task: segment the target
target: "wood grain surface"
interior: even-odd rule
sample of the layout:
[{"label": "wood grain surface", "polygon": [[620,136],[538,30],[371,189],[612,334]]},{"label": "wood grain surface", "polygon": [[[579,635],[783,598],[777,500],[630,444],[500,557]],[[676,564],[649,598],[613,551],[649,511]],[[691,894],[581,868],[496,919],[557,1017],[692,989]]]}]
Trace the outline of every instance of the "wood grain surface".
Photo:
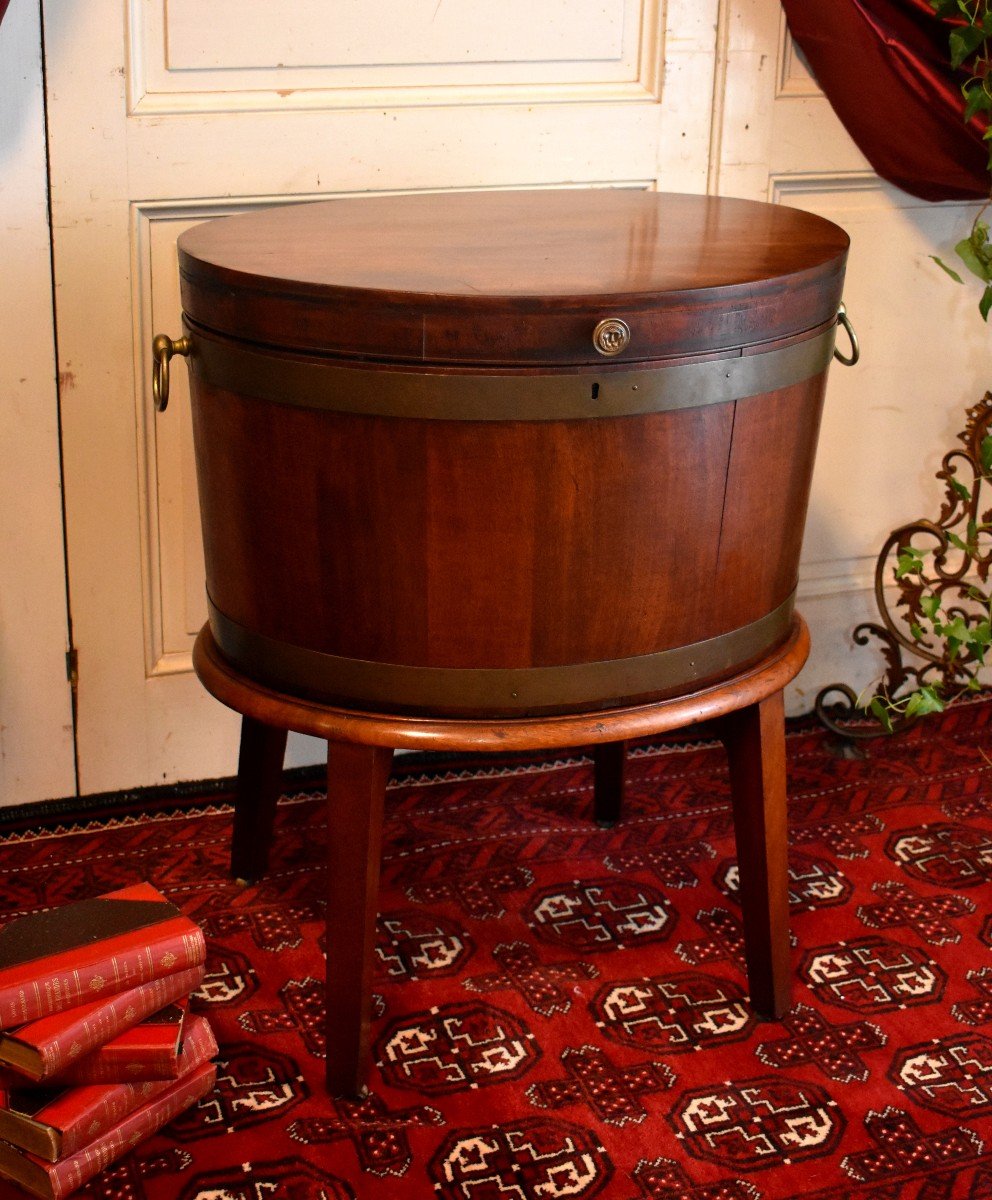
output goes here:
[{"label": "wood grain surface", "polygon": [[[275,209],[208,223],[184,234],[180,249],[192,334],[193,425],[212,632],[234,665],[272,687],[334,704],[478,717],[604,707],[660,698],[725,677],[785,639],[798,562],[847,237],[831,223],[795,209],[707,197],[587,190],[354,199]],[[619,386],[616,359],[585,366],[594,321],[609,311],[630,320],[633,352],[655,355],[630,375],[632,396],[674,371],[686,406],[652,411],[596,411],[596,390]],[[353,411],[349,390],[374,397],[386,363],[403,354],[403,316],[416,313],[444,332],[445,356],[540,357],[538,362],[405,364],[390,375],[392,405]],[[406,380],[419,402],[450,385],[472,390],[483,380],[494,405],[538,380],[513,418],[457,419],[401,403]],[[707,387],[742,363],[765,365],[759,390],[727,401]],[[236,342],[267,372],[263,389],[236,354],[202,372],[196,347]],[[538,377],[581,389],[591,407],[583,420],[547,413],[557,394]],[[777,611],[783,619],[727,653],[695,650],[764,622]],[[357,320],[378,357],[343,367],[331,351],[363,349],[349,332]],[[593,682],[565,683],[551,696],[548,671],[566,672],[578,664],[594,667]],[[826,352],[797,376],[775,365],[814,343]],[[684,666],[672,668],[672,653],[693,646]],[[575,319],[583,344],[555,323]],[[325,353],[287,349],[314,338]],[[301,388],[321,397],[318,406],[296,395]]]},{"label": "wood grain surface", "polygon": [[294,348],[426,362],[548,363],[602,361],[590,342],[597,320],[618,315],[631,326],[631,343],[616,361],[634,362],[675,354],[703,353],[786,336],[830,319],[838,309],[848,238],[835,224],[801,210],[740,200],[616,189],[563,189],[355,198],[273,208],[207,222],[184,233],[178,241],[184,310],[194,321],[238,338]]}]

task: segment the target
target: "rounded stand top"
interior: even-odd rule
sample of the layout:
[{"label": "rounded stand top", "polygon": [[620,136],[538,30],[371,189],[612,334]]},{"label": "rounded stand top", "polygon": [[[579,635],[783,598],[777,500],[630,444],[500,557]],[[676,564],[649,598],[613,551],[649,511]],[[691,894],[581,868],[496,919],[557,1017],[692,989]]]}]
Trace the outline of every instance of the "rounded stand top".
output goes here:
[{"label": "rounded stand top", "polygon": [[635,706],[563,715],[492,720],[402,716],[338,708],[277,693],[239,673],[222,657],[208,625],[202,628],[194,647],[193,664],[200,681],[214,697],[237,712],[262,723],[329,740],[384,747],[440,751],[515,751],[597,744],[659,734],[723,716],[764,699],[781,689],[797,675],[808,657],[810,642],[806,622],[796,613],[786,640],[756,663],[728,679],[686,695]]},{"label": "rounded stand top", "polygon": [[835,317],[849,238],[836,225],[811,213],[776,205],[734,199],[622,189],[548,189],[360,197],[274,207],[210,221],[186,231],[178,240],[183,302],[188,319],[214,331],[291,349],[437,363],[603,362],[590,333],[602,320],[621,319],[629,328],[629,343],[607,355],[611,361],[642,361],[671,355],[725,350],[801,333]]}]

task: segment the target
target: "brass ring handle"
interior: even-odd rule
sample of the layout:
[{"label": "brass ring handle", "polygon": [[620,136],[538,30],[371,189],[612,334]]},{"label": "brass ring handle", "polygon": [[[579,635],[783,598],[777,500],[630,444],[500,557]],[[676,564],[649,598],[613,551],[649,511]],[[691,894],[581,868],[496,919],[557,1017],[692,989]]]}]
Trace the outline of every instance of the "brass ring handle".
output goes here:
[{"label": "brass ring handle", "polygon": [[182,337],[174,341],[165,334],[155,336],[152,343],[153,363],[152,388],[155,410],[161,413],[165,411],[168,404],[170,388],[170,373],[169,366],[171,358],[176,354],[186,357],[190,352],[190,341],[188,337]]},{"label": "brass ring handle", "polygon": [[834,348],[834,357],[843,364],[847,366],[854,366],[860,360],[860,348],[857,335],[847,314],[845,303],[841,302],[838,309],[837,323],[845,329],[850,342],[851,352],[849,356],[845,356],[838,349]]}]

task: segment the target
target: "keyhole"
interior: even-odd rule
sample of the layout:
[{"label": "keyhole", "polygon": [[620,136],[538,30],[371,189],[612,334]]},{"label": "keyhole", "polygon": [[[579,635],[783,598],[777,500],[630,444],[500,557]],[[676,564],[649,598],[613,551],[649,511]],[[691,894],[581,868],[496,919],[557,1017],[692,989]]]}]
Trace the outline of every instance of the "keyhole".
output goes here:
[{"label": "keyhole", "polygon": [[593,400],[597,400],[599,396],[600,385],[597,383],[593,383],[592,388],[591,395]]}]

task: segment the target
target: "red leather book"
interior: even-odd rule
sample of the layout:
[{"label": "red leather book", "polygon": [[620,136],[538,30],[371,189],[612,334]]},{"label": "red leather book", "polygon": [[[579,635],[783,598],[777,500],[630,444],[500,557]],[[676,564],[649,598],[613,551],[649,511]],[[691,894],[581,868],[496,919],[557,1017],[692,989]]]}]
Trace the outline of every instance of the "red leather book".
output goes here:
[{"label": "red leather book", "polygon": [[[175,1079],[155,1082],[102,1084],[61,1089],[26,1089],[0,1093],[0,1139],[52,1162],[75,1154],[97,1138],[113,1129],[131,1112],[171,1088]],[[217,1044],[206,1018],[198,1016],[190,1018],[188,1033],[179,1060],[180,1077],[184,1077],[217,1054]]]},{"label": "red leather book", "polygon": [[41,1019],[0,1034],[0,1062],[34,1081],[43,1081],[58,1075],[92,1050],[169,1004],[190,994],[202,981],[204,966],[198,965],[115,994]]},{"label": "red leather book", "polygon": [[46,1161],[37,1155],[0,1142],[0,1177],[11,1180],[32,1195],[47,1200],[62,1200],[133,1148],[136,1144],[162,1127],[213,1089],[216,1081],[216,1066],[209,1061],[193,1069],[189,1074],[170,1084],[165,1090],[123,1118],[120,1123],[76,1152],[54,1163]]},{"label": "red leather book", "polygon": [[161,1010],[91,1051],[58,1075],[56,1082],[59,1086],[126,1081],[168,1080],[177,1078],[180,1072],[180,1054],[183,1043],[187,1003],[185,999]]},{"label": "red leather book", "polygon": [[0,930],[0,1029],[9,1029],[205,962],[205,942],[201,929],[148,883],[141,883],[106,895],[13,920]]}]

